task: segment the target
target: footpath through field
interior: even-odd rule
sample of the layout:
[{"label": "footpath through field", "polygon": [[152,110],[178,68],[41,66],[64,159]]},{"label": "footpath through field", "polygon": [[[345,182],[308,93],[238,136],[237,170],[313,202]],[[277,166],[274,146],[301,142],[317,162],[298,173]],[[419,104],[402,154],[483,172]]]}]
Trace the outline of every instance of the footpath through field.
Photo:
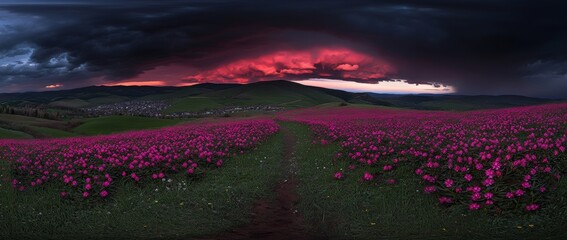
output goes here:
[{"label": "footpath through field", "polygon": [[298,201],[298,196],[295,190],[297,183],[297,176],[298,166],[295,155],[297,140],[296,136],[286,127],[280,124],[280,131],[282,132],[284,139],[282,162],[282,167],[285,172],[284,179],[279,182],[274,189],[275,193],[275,198],[267,200],[263,200],[256,203],[253,209],[252,220],[250,224],[220,235],[209,238],[212,239],[229,240],[236,239],[270,239],[281,240],[293,239],[297,240],[308,239],[313,239],[304,232],[303,226],[303,218],[299,213],[295,206]]}]

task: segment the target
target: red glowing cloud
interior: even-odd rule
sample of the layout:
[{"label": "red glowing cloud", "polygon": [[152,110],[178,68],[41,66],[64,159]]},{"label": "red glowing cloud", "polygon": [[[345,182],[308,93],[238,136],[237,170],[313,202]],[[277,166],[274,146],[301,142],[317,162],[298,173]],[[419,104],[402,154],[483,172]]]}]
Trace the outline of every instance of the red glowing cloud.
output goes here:
[{"label": "red glowing cloud", "polygon": [[366,54],[343,48],[319,48],[310,50],[299,50],[277,51],[253,57],[240,59],[191,75],[184,77],[183,80],[191,82],[232,82],[245,83],[264,80],[285,79],[291,80],[318,77],[334,78],[347,80],[371,82],[383,79],[395,72],[395,69],[383,60]]},{"label": "red glowing cloud", "polygon": [[344,64],[338,65],[335,69],[335,70],[350,71],[354,71],[358,70],[359,66],[360,65],[353,65],[346,63]]}]

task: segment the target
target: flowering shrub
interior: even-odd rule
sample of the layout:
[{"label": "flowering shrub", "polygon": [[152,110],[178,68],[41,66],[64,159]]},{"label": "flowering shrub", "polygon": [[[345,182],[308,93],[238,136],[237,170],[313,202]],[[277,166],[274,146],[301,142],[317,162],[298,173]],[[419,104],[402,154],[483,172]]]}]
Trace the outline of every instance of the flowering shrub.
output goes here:
[{"label": "flowering shrub", "polygon": [[273,120],[250,120],[242,121],[208,124],[187,125],[156,130],[140,131],[106,136],[73,138],[52,140],[8,140],[0,141],[0,155],[3,159],[10,161],[13,167],[12,187],[22,191],[30,187],[37,187],[50,182],[60,182],[64,186],[59,195],[64,198],[71,197],[88,198],[97,196],[103,198],[107,197],[113,184],[120,179],[138,182],[148,181],[154,179],[164,179],[166,175],[182,172],[191,175],[209,168],[220,167],[227,158],[253,148],[260,142],[278,131],[279,127]]},{"label": "flowering shrub", "polygon": [[[359,165],[375,168],[375,172],[395,171],[400,162],[407,162],[415,167],[415,175],[423,180],[425,193],[437,195],[440,204],[460,204],[466,206],[471,210],[486,209],[495,211],[512,210],[534,211],[540,209],[540,205],[545,202],[547,193],[554,189],[566,166],[567,118],[567,104],[553,104],[541,106],[523,107],[499,110],[489,110],[465,112],[442,112],[382,109],[341,108],[328,110],[322,109],[299,110],[281,114],[280,118],[308,124],[314,133],[315,138],[314,142],[324,144],[333,141],[340,143],[341,150],[337,155],[341,158]],[[371,173],[366,172],[362,178],[367,181],[373,179]]]}]

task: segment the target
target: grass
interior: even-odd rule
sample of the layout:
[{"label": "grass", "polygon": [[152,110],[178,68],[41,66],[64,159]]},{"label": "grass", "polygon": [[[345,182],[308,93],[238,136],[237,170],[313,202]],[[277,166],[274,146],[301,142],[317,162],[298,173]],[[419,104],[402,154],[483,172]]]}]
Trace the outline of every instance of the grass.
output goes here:
[{"label": "grass", "polygon": [[79,134],[62,130],[58,129],[43,127],[39,127],[31,126],[30,129],[42,135],[49,137],[59,138],[64,137],[69,137],[80,136]]},{"label": "grass", "polygon": [[[5,130],[0,133],[0,137],[11,138],[32,138],[61,137],[65,137],[78,136],[78,134],[69,131],[72,127],[74,123],[70,122],[52,120],[16,115],[0,114],[0,125]],[[11,132],[13,134],[7,134]]]},{"label": "grass", "polygon": [[88,99],[88,106],[95,106],[100,105],[117,103],[127,101],[131,100],[130,99],[130,98],[122,96],[108,95],[110,96],[99,97]]},{"label": "grass", "polygon": [[[40,189],[17,193],[2,180],[0,187],[0,239],[100,239],[104,238],[115,239],[149,239],[153,238],[186,239],[212,235],[232,229],[249,221],[253,203],[260,198],[270,198],[270,190],[281,176],[282,138],[281,134],[277,134],[250,153],[233,158],[225,162],[222,168],[207,172],[202,179],[187,179],[183,174],[170,176],[172,183],[158,181],[146,182],[141,187],[131,182],[123,182],[118,185],[108,201],[95,203],[72,202],[59,198],[56,184],[52,184]],[[0,160],[0,174],[2,179],[10,179],[7,163]]]},{"label": "grass", "polygon": [[556,195],[552,201],[553,205],[535,214],[516,216],[491,216],[481,212],[471,212],[457,208],[442,208],[438,206],[434,197],[421,192],[422,186],[417,178],[412,174],[414,167],[409,164],[404,165],[381,178],[394,178],[398,180],[397,185],[373,184],[359,182],[365,169],[360,168],[348,173],[344,181],[333,180],[333,174],[340,169],[346,170],[349,163],[340,161],[333,164],[332,158],[338,149],[337,145],[324,146],[311,144],[310,132],[306,126],[294,123],[283,123],[297,136],[299,141],[297,153],[300,170],[298,192],[301,200],[298,207],[305,218],[308,229],[313,234],[324,238],[335,239],[482,239],[490,238],[541,239],[566,239],[567,233],[561,229],[567,226],[567,202],[565,198],[567,191],[567,182],[564,178]]},{"label": "grass", "polygon": [[214,99],[206,97],[186,97],[174,101],[172,106],[165,110],[164,113],[187,112],[197,112],[209,109],[212,109],[224,107],[224,105],[220,104]]},{"label": "grass", "polygon": [[[225,90],[222,93],[221,97],[225,96],[232,96],[228,99],[225,99],[233,105],[280,105],[289,108],[307,107],[329,102],[340,101],[340,99],[324,93],[310,89],[306,89],[295,86],[290,87],[285,85],[283,86],[277,87],[269,85],[259,85],[257,86],[253,86],[241,89],[231,89]],[[220,93],[213,93],[218,95]]]},{"label": "grass", "polygon": [[30,117],[18,115],[4,114],[0,114],[0,122],[11,123],[15,123],[23,125],[41,126],[44,125],[56,125],[61,123],[61,122],[53,120],[49,120],[47,119]]},{"label": "grass", "polygon": [[[261,198],[271,197],[271,189],[278,179],[282,177],[281,163],[283,140],[281,134],[277,134],[253,152],[227,160],[223,168],[207,172],[202,179],[188,179],[182,175],[171,175],[172,182],[147,182],[140,186],[130,182],[121,182],[114,188],[110,199],[102,203],[72,202],[58,198],[57,185],[51,184],[42,189],[36,189],[21,193],[14,192],[8,183],[11,178],[8,163],[0,161],[0,239],[25,238],[87,239],[100,238],[165,238],[182,239],[214,235],[247,223],[250,219],[251,208],[254,202]],[[537,213],[520,215],[490,215],[484,212],[471,212],[460,207],[445,208],[438,205],[434,196],[422,193],[422,183],[413,173],[415,166],[410,162],[403,163],[395,170],[377,177],[381,179],[395,178],[399,183],[387,186],[384,181],[369,183],[358,181],[366,169],[360,167],[352,171],[346,169],[350,163],[331,160],[340,146],[333,144],[324,146],[311,144],[311,134],[307,126],[295,123],[283,122],[284,126],[291,130],[298,142],[295,154],[299,167],[297,192],[300,198],[297,208],[304,218],[307,231],[314,236],[326,239],[483,239],[489,238],[508,239],[567,239],[567,233],[563,230],[567,225],[567,180],[562,178],[559,188],[551,197],[550,203]],[[333,180],[333,174],[341,169],[346,171],[346,179],[341,181]]]},{"label": "grass", "polygon": [[0,139],[6,138],[15,139],[23,139],[32,138],[34,137],[24,132],[12,130],[8,129],[0,128]]},{"label": "grass", "polygon": [[214,91],[205,91],[197,95],[187,97],[179,98],[173,102],[173,106],[166,110],[165,113],[200,111],[231,106],[277,105],[288,108],[293,108],[313,106],[328,102],[339,102],[341,99],[311,88],[302,87],[289,83],[278,82],[274,83],[264,83],[253,85],[244,85],[232,88]]},{"label": "grass", "polygon": [[84,123],[73,129],[74,132],[86,135],[91,135],[108,134],[127,131],[158,128],[177,124],[184,121],[183,120],[173,119],[161,119],[141,117],[131,116],[110,116],[106,117],[100,117],[86,120]]},{"label": "grass", "polygon": [[80,108],[85,107],[89,105],[89,102],[86,101],[81,99],[63,99],[61,100],[54,101],[48,104],[50,105],[48,106],[57,107],[76,108]]}]

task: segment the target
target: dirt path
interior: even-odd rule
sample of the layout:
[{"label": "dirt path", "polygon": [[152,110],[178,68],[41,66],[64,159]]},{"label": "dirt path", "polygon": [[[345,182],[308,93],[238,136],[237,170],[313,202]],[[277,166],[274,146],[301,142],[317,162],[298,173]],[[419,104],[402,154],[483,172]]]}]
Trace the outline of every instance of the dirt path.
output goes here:
[{"label": "dirt path", "polygon": [[261,201],[256,203],[253,210],[253,218],[250,224],[221,235],[209,238],[214,239],[226,240],[233,239],[286,239],[312,239],[303,232],[303,220],[295,207],[298,201],[298,197],[295,191],[296,183],[297,164],[294,156],[296,141],[295,136],[286,128],[281,125],[281,130],[284,137],[284,152],[282,166],[286,172],[285,177],[274,189],[276,194],[276,198],[270,201]]}]

